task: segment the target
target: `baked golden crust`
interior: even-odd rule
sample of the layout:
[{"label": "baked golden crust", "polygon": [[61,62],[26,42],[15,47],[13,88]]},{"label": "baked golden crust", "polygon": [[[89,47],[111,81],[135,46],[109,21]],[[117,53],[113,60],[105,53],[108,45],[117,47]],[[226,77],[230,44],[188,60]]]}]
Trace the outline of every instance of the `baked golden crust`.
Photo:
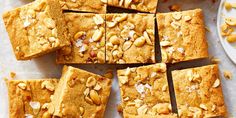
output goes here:
[{"label": "baked golden crust", "polygon": [[210,66],[206,66],[181,70],[176,70],[172,72],[172,77],[173,79],[175,92],[179,115],[183,118],[190,117],[204,117],[227,116],[227,112],[226,107],[224,102],[224,98],[222,92],[221,82],[219,77],[218,66],[216,65],[208,65]]},{"label": "baked golden crust", "polygon": [[177,116],[171,113],[172,110],[170,102],[169,88],[168,85],[166,73],[166,66],[163,62],[158,64],[150,65],[149,66],[145,66],[134,68],[129,68],[117,71],[118,75],[119,84],[121,93],[121,97],[122,101],[121,105],[123,108],[123,114],[125,118],[138,118],[145,117],[149,118],[149,116],[156,117],[175,117]]},{"label": "baked golden crust", "polygon": [[57,0],[38,0],[34,2],[7,12],[3,14],[3,18],[5,25],[7,31],[11,41],[14,52],[16,56],[17,60],[26,60],[34,58],[56,50],[66,45],[69,45],[69,42],[67,34],[68,33],[60,5]]},{"label": "baked golden crust", "polygon": [[9,117],[12,118],[24,118],[27,116],[31,116],[35,118],[42,118],[43,114],[47,114],[47,108],[45,108],[50,101],[51,101],[50,98],[53,94],[58,82],[58,80],[56,79],[43,79],[41,80],[7,80],[6,83],[8,87],[9,103],[9,111],[10,113]]},{"label": "baked golden crust", "polygon": [[105,14],[101,14],[83,13],[64,13],[65,17],[69,31],[71,43],[71,46],[66,47],[62,49],[57,52],[57,63],[62,64],[68,63],[73,64],[80,63],[104,63],[105,61]]},{"label": "baked golden crust", "polygon": [[145,12],[156,13],[157,6],[158,2],[158,0],[108,0],[108,5],[118,7],[131,9],[140,11]]},{"label": "baked golden crust", "polygon": [[102,13],[106,13],[106,0],[60,0],[60,4],[61,4],[63,10],[81,11],[87,12]]},{"label": "baked golden crust", "polygon": [[104,115],[105,110],[108,99],[110,94],[111,86],[111,80],[95,74],[82,70],[76,68],[70,67],[65,66],[63,69],[62,76],[58,85],[58,87],[55,92],[52,102],[52,106],[50,106],[49,111],[51,113],[55,116],[66,118],[78,118],[80,117],[89,118],[93,117],[98,118],[102,118]]},{"label": "baked golden crust", "polygon": [[155,42],[154,29],[154,14],[107,14],[106,17],[106,61],[110,64],[124,64],[145,63],[155,63],[155,50],[154,46]]},{"label": "baked golden crust", "polygon": [[169,63],[174,63],[178,62],[191,60],[203,58],[207,58],[208,56],[208,49],[207,40],[205,34],[205,30],[203,14],[201,9],[196,9],[194,10],[185,11],[181,12],[165,13],[158,13],[157,16],[157,20],[159,36],[162,55],[162,62]]}]

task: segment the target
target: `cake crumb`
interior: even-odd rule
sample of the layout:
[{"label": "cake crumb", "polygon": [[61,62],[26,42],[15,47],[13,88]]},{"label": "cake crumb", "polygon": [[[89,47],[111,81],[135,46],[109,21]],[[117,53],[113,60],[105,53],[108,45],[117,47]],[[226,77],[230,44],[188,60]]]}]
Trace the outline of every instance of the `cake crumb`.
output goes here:
[{"label": "cake crumb", "polygon": [[219,64],[221,62],[219,58],[217,58],[213,57],[211,60],[212,63],[215,64]]},{"label": "cake crumb", "polygon": [[16,73],[14,72],[10,72],[10,76],[11,78],[15,78],[16,77]]},{"label": "cake crumb", "polygon": [[169,8],[170,11],[181,11],[181,6],[177,4],[172,4],[174,5],[170,5]]},{"label": "cake crumb", "polygon": [[233,76],[231,72],[227,70],[225,70],[224,73],[224,77],[229,80],[232,79],[232,75]]},{"label": "cake crumb", "polygon": [[111,79],[113,78],[113,71],[114,70],[108,69],[104,75],[104,77]]},{"label": "cake crumb", "polygon": [[123,111],[122,105],[121,104],[117,104],[117,111],[120,113],[124,112]]}]

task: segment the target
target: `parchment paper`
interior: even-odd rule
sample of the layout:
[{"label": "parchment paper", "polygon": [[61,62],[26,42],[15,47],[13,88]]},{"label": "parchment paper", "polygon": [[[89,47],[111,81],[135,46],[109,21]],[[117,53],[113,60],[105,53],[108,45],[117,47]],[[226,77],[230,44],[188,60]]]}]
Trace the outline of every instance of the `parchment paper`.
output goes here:
[{"label": "parchment paper", "polygon": [[[55,54],[53,53],[47,55],[30,61],[16,61],[11,46],[11,45],[1,17],[0,22],[0,118],[8,118],[8,100],[7,89],[3,77],[9,77],[9,72],[16,72],[16,79],[38,79],[46,77],[55,77],[60,78],[62,65],[55,65]],[[236,65],[233,64],[226,55],[219,41],[217,34],[216,23],[216,19],[217,11],[220,1],[218,0],[213,5],[212,0],[168,0],[168,2],[164,3],[160,0],[159,7],[158,6],[159,12],[169,12],[168,6],[175,3],[181,5],[184,10],[197,8],[201,8],[204,10],[206,25],[210,30],[207,34],[210,55],[215,57],[220,58],[221,62],[219,65],[220,66],[223,90],[228,110],[230,116],[236,117],[236,69]],[[113,79],[113,84],[111,93],[108,105],[106,110],[105,117],[108,118],[119,118],[121,117],[117,111],[116,106],[120,101],[120,97],[118,85],[116,76]],[[101,65],[77,65],[75,66],[92,72],[100,74],[104,74],[107,69],[113,69],[114,71],[118,68],[124,68],[128,66]],[[2,15],[3,12],[24,4],[31,2],[30,0],[0,0],[0,14]],[[201,61],[194,61],[193,63],[183,64],[179,64],[171,66],[172,69],[176,68],[180,68],[199,65],[201,63],[210,63],[206,60]],[[227,80],[222,76],[224,70],[230,70],[234,75],[233,80]],[[115,76],[116,72],[114,72]]]}]

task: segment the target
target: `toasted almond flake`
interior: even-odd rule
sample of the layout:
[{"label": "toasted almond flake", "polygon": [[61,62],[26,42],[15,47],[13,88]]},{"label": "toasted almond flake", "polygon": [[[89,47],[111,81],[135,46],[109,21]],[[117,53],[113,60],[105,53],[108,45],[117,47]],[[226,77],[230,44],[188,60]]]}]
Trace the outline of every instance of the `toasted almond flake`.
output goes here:
[{"label": "toasted almond flake", "polygon": [[216,109],[216,105],[214,103],[212,106],[212,109],[210,110],[215,111]]},{"label": "toasted almond flake", "polygon": [[148,31],[144,31],[143,35],[148,45],[153,45],[153,44],[150,38],[148,33],[146,32]]},{"label": "toasted almond flake", "polygon": [[119,80],[121,84],[126,84],[128,81],[128,77],[126,76],[121,76],[120,75]]},{"label": "toasted almond flake", "polygon": [[83,107],[79,107],[80,113],[82,116],[84,114],[85,110]]},{"label": "toasted almond flake", "polygon": [[220,84],[220,80],[218,79],[216,79],[212,87],[217,88]]},{"label": "toasted almond flake", "polygon": [[142,47],[145,43],[146,41],[144,37],[142,36],[140,37],[139,37],[134,41],[134,45],[138,47]]},{"label": "toasted almond flake", "polygon": [[79,48],[79,52],[82,53],[88,50],[88,45],[84,44],[81,44],[83,45]]},{"label": "toasted almond flake", "polygon": [[126,41],[123,45],[122,49],[123,47],[123,51],[127,51],[132,45],[132,42],[130,41]]},{"label": "toasted almond flake", "polygon": [[157,76],[157,72],[152,72],[150,76],[152,78]]},{"label": "toasted almond flake", "polygon": [[127,101],[131,98],[127,97],[126,97],[122,100]]},{"label": "toasted almond flake", "polygon": [[94,90],[98,90],[97,91],[101,90],[102,87],[97,83],[94,88]]},{"label": "toasted almond flake", "polygon": [[100,105],[101,104],[101,100],[98,93],[94,90],[91,90],[90,93],[90,97],[92,100],[96,105]]},{"label": "toasted almond flake", "polygon": [[164,47],[171,46],[172,45],[170,41],[161,41],[160,44],[163,48]]},{"label": "toasted almond flake", "polygon": [[182,14],[178,12],[177,13],[173,13],[172,16],[175,20],[180,20],[182,18]]},{"label": "toasted almond flake", "polygon": [[167,89],[168,85],[166,83],[162,88],[163,93],[164,92],[168,90]]},{"label": "toasted almond flake", "polygon": [[218,58],[214,58],[214,56],[211,60],[212,63],[215,64],[219,64],[220,63],[220,59]]},{"label": "toasted almond flake", "polygon": [[100,15],[96,14],[93,18],[93,19],[95,23],[95,24],[100,25],[104,23],[104,20]]},{"label": "toasted almond flake", "polygon": [[138,115],[142,115],[146,114],[146,113],[148,109],[147,105],[142,105],[144,106],[139,107],[137,110]]},{"label": "toasted almond flake", "polygon": [[50,29],[52,29],[56,27],[56,24],[54,20],[50,18],[45,18],[43,21],[46,26]]},{"label": "toasted almond flake", "polygon": [[22,82],[18,84],[18,87],[22,89],[23,90],[25,90],[27,85],[24,83]]},{"label": "toasted almond flake", "polygon": [[184,16],[184,21],[188,22],[189,21],[193,18],[192,17],[187,15],[188,16]]},{"label": "toasted almond flake", "polygon": [[40,109],[40,102],[29,102],[29,103],[31,107],[31,108],[36,109]]},{"label": "toasted almond flake", "polygon": [[25,118],[33,118],[33,115],[29,114],[25,114]]},{"label": "toasted almond flake", "polygon": [[31,24],[28,19],[28,17],[23,24],[24,28],[26,28],[30,26]]},{"label": "toasted almond flake", "polygon": [[125,76],[129,76],[131,73],[131,69],[128,67],[125,72]]},{"label": "toasted almond flake", "polygon": [[107,3],[108,0],[100,0],[102,1],[100,2]]},{"label": "toasted almond flake", "polygon": [[92,37],[93,41],[98,42],[96,41],[100,41],[100,39],[101,39],[103,35],[102,31],[98,29],[98,30],[95,31]]},{"label": "toasted almond flake", "polygon": [[128,8],[130,5],[132,1],[133,0],[125,0],[124,4],[125,8]]},{"label": "toasted almond flake", "polygon": [[117,22],[112,22],[106,21],[106,25],[110,28],[112,28],[116,26]]},{"label": "toasted almond flake", "polygon": [[90,90],[88,89],[90,88],[86,88],[84,92],[83,92],[85,96],[88,96]]},{"label": "toasted almond flake", "polygon": [[123,14],[119,17],[117,17],[116,16],[115,21],[120,22],[121,22],[127,19],[128,18],[128,14]]},{"label": "toasted almond flake", "polygon": [[86,83],[86,87],[92,87],[96,85],[97,81],[94,77],[92,77],[92,76],[88,78]]},{"label": "toasted almond flake", "polygon": [[171,22],[171,26],[175,29],[179,29],[181,25],[179,22],[172,21],[174,22]]},{"label": "toasted almond flake", "polygon": [[184,48],[177,48],[177,51],[183,54],[185,52]]},{"label": "toasted almond flake", "polygon": [[44,109],[48,109],[49,107],[49,103],[44,103],[41,108]]},{"label": "toasted almond flake", "polygon": [[45,81],[41,84],[41,88],[44,89],[45,88],[51,91],[54,91],[55,90],[55,86],[49,81]]},{"label": "toasted almond flake", "polygon": [[204,110],[208,110],[207,106],[204,104],[200,104],[200,108],[202,108]]}]

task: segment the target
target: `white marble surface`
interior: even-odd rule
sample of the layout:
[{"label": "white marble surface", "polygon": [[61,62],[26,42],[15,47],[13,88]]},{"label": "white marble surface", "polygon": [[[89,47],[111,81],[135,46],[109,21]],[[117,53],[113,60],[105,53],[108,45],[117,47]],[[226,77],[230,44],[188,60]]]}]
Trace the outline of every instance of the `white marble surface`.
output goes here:
[{"label": "white marble surface", "polygon": [[[0,80],[0,118],[8,118],[8,99],[6,86],[3,80],[4,77],[9,77],[9,73],[12,71],[17,73],[16,79],[38,79],[44,77],[60,77],[61,67],[55,64],[55,54],[49,54],[43,57],[39,58],[29,61],[16,61],[16,60],[13,54],[7,33],[4,27],[2,19],[0,19]],[[211,32],[207,33],[209,48],[210,55],[221,59],[220,67],[224,94],[226,103],[229,111],[229,115],[232,115],[236,117],[236,84],[236,65],[232,63],[225,53],[219,41],[216,28],[216,20],[217,10],[219,2],[212,4],[211,0],[169,0],[169,3],[160,3],[158,8],[160,12],[169,12],[168,8],[169,4],[177,3],[181,5],[183,9],[187,9],[200,8],[204,9],[205,18],[206,24],[209,28]],[[117,81],[116,76],[113,81],[112,91],[111,94],[106,112],[106,118],[119,118],[120,116],[116,110],[116,104],[120,103],[119,93],[119,89],[117,85]],[[0,14],[15,7],[25,4],[31,1],[27,0],[0,0]],[[115,70],[123,66],[116,67],[111,65],[77,65],[81,68],[96,73],[103,74],[105,70],[109,68]],[[230,70],[234,75],[233,80],[227,80],[222,76],[223,70]]]}]

